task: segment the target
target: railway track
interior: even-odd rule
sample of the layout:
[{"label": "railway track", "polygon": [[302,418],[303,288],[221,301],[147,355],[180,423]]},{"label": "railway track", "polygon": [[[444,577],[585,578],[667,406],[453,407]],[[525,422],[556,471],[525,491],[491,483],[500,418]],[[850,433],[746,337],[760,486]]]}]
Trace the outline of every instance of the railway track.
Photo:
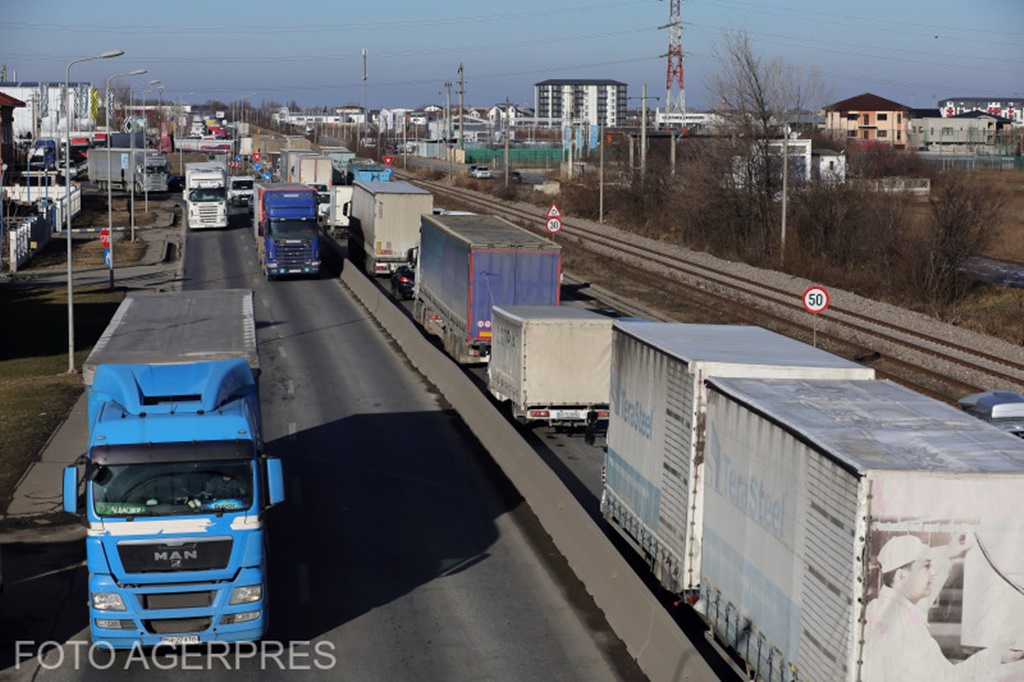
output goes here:
[{"label": "railway track", "polygon": [[574,254],[585,253],[598,262],[606,278],[630,283],[632,288],[645,290],[665,308],[699,308],[708,316],[729,323],[757,324],[876,368],[878,375],[953,404],[964,395],[992,388],[1024,392],[1024,355],[1019,348],[988,350],[956,341],[963,333],[951,334],[949,328],[912,313],[897,311],[883,317],[864,312],[863,299],[840,292],[834,293],[828,311],[814,317],[804,310],[801,298],[808,282],[775,274],[772,284],[761,271],[630,234],[594,222],[562,217],[562,230],[553,235],[545,231],[545,209],[527,204],[505,202],[488,195],[459,188],[443,182],[412,180],[433,192],[442,206],[454,201],[460,208],[501,216],[527,229],[546,235]]}]

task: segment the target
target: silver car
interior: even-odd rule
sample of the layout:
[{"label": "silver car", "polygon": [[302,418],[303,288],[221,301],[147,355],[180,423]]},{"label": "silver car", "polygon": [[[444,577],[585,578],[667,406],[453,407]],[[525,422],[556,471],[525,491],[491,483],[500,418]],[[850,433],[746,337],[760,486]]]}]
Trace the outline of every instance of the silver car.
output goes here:
[{"label": "silver car", "polygon": [[492,174],[490,170],[487,166],[478,165],[470,168],[469,173],[470,177],[481,179],[492,179]]}]

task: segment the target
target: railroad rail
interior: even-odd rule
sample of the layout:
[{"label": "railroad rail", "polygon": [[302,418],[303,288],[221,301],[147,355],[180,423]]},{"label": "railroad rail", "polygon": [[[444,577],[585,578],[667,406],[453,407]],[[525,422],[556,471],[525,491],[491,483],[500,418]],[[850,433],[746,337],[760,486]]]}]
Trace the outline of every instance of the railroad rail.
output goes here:
[{"label": "railroad rail", "polygon": [[700,308],[704,314],[724,321],[757,324],[876,368],[878,375],[955,405],[957,398],[994,387],[1024,393],[1024,352],[1012,348],[1005,353],[984,351],[958,343],[938,325],[921,323],[912,313],[896,314],[889,321],[866,314],[853,295],[836,293],[827,311],[814,317],[805,311],[800,297],[808,283],[793,277],[790,287],[767,283],[756,269],[717,259],[589,221],[562,217],[560,231],[554,235],[545,231],[546,213],[541,206],[503,201],[489,195],[456,187],[447,183],[406,178],[433,192],[440,202],[455,202],[461,208],[498,215],[532,231],[543,234],[575,253],[586,253],[599,260],[602,270],[659,298],[663,308]]}]

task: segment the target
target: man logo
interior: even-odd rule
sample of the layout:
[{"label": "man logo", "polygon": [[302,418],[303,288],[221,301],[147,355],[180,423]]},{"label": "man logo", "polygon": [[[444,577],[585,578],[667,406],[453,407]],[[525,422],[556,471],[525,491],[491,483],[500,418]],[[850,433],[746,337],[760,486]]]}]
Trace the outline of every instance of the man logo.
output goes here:
[{"label": "man logo", "polygon": [[182,551],[158,551],[154,553],[154,561],[161,562],[159,561],[169,562],[171,568],[178,568],[182,566],[182,561],[192,561],[198,559],[198,550],[184,550]]}]

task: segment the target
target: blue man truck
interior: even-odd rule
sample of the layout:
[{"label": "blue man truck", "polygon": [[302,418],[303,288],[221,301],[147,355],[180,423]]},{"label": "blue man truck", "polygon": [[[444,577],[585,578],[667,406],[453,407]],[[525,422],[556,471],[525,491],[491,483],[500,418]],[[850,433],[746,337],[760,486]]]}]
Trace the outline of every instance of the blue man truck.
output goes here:
[{"label": "blue man truck", "polygon": [[321,268],[320,233],[317,192],[310,186],[297,183],[255,183],[254,188],[254,210],[253,225],[259,263],[265,277],[269,280],[280,276],[295,275],[318,276]]},{"label": "blue man truck", "polygon": [[263,638],[267,625],[267,584],[264,512],[284,499],[281,460],[264,455],[257,384],[259,371],[252,291],[235,289],[128,294],[82,368],[88,399],[88,450],[64,471],[63,490],[64,510],[82,516],[86,529],[90,629],[93,642],[121,649],[164,644],[253,641]]}]

